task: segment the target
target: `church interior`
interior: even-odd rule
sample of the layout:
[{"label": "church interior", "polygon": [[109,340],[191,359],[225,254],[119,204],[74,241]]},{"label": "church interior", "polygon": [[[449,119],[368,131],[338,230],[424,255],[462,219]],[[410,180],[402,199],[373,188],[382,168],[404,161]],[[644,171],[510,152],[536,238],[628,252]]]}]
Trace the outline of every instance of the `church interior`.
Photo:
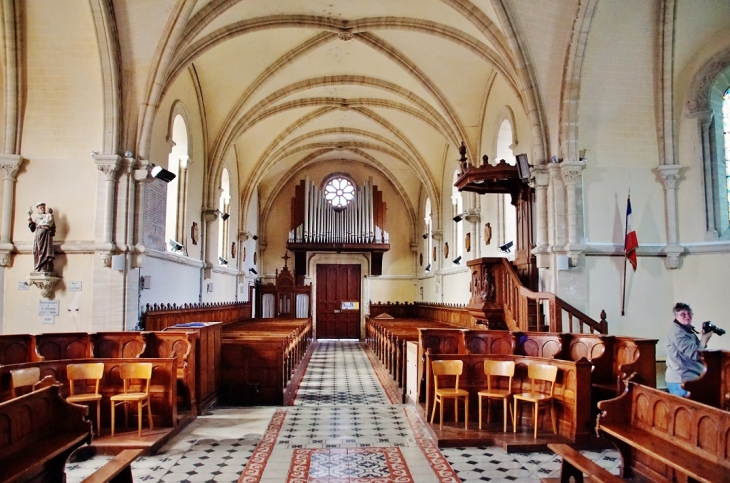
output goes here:
[{"label": "church interior", "polygon": [[[695,436],[730,424],[730,338],[716,332],[707,348],[704,383],[691,385],[693,403],[665,399],[665,339],[677,301],[693,306],[696,329],[705,321],[730,330],[722,293],[730,266],[730,3],[726,0],[376,0],[269,0],[3,0],[0,4],[0,169],[0,407],[12,401],[11,369],[36,367],[66,383],[72,361],[103,360],[100,395],[87,418],[99,447],[114,447],[114,403],[121,441],[142,441],[148,455],[197,430],[223,407],[265,410],[246,464],[230,481],[375,481],[250,473],[267,466],[261,449],[295,418],[274,408],[297,407],[320,354],[330,354],[335,368],[353,356],[371,365],[378,381],[369,391],[388,395],[374,406],[399,407],[396,426],[411,426],[402,448],[421,448],[428,464],[386,451],[378,454],[393,472],[401,457],[436,474],[397,481],[471,481],[471,470],[439,473],[438,466],[459,466],[444,447],[496,447],[526,454],[554,451],[579,468],[583,460],[551,445],[570,444],[601,456],[606,449],[594,432],[600,412],[608,436],[636,448],[639,429],[669,442],[684,430],[695,437],[691,454],[730,470],[724,438],[711,450]],[[531,359],[559,369],[551,411],[517,409],[512,387],[485,431],[481,431],[481,398],[488,361],[516,363],[515,384],[520,390],[535,382]],[[659,448],[643,446],[624,458],[624,476],[647,482],[689,477],[708,482],[722,473],[674,464]],[[150,364],[153,397],[132,410],[131,429],[139,416],[140,431],[122,428],[122,361],[129,357]],[[442,429],[432,416],[439,396],[434,360],[465,363],[466,414],[441,400]],[[671,430],[615,417],[649,400],[672,418]],[[335,407],[366,407],[359,396],[330,402]],[[16,443],[0,443],[0,462],[19,451]],[[69,396],[68,383],[34,393]],[[680,419],[689,406],[706,420]],[[311,468],[321,453],[299,455]],[[286,457],[295,463],[299,449],[294,443]],[[60,471],[50,459],[39,472]],[[428,458],[443,449],[447,463]]]}]

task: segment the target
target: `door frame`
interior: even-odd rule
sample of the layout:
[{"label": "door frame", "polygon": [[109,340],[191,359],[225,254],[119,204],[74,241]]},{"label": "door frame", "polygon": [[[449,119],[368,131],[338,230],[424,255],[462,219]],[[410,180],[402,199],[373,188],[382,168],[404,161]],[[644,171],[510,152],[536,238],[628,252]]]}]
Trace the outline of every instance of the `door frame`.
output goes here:
[{"label": "door frame", "polygon": [[360,265],[360,306],[359,337],[362,341],[365,337],[365,317],[366,309],[369,303],[369,287],[366,282],[368,274],[370,273],[370,261],[364,254],[352,253],[316,253],[309,258],[307,271],[309,280],[312,286],[312,299],[311,304],[312,310],[313,336],[316,341],[317,334],[317,294],[317,286],[316,278],[318,264],[337,264]]}]

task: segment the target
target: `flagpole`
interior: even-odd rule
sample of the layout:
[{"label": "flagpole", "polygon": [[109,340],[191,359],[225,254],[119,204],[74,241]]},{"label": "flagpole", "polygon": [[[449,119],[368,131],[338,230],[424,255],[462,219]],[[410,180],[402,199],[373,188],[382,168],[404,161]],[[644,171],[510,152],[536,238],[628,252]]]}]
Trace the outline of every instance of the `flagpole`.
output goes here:
[{"label": "flagpole", "polygon": [[622,289],[621,312],[621,316],[625,316],[625,303],[626,281],[626,268],[628,256],[627,247],[626,245],[629,226],[628,225],[628,217],[629,215],[628,210],[628,206],[630,202],[630,186],[627,197],[627,211],[625,223],[624,240],[624,257],[623,278]]},{"label": "flagpole", "polygon": [[622,289],[621,312],[621,316],[625,316],[625,302],[626,280],[626,273],[627,255],[625,251],[624,252],[624,256],[623,279]]}]

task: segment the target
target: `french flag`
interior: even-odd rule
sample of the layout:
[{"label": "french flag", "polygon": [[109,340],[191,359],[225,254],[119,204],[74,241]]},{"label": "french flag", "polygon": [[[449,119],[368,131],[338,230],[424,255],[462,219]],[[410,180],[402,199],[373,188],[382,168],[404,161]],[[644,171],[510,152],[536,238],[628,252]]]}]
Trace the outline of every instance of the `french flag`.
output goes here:
[{"label": "french flag", "polygon": [[627,199],[625,246],[624,247],[625,255],[631,264],[634,271],[636,270],[637,260],[636,250],[638,246],[638,241],[636,233],[632,225],[632,212],[630,200],[629,196]]}]

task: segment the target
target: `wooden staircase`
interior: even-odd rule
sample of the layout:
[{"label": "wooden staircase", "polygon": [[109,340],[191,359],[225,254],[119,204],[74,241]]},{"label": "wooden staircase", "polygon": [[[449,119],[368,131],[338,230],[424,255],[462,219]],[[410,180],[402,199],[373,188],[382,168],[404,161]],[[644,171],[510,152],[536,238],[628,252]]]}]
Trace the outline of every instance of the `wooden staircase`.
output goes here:
[{"label": "wooden staircase", "polygon": [[511,263],[505,258],[482,258],[466,262],[471,270],[471,298],[466,308],[472,316],[484,322],[489,328],[516,331],[589,333],[608,334],[608,327],[605,318],[605,311],[601,311],[601,321],[595,320],[552,293],[534,291],[524,286]]}]

